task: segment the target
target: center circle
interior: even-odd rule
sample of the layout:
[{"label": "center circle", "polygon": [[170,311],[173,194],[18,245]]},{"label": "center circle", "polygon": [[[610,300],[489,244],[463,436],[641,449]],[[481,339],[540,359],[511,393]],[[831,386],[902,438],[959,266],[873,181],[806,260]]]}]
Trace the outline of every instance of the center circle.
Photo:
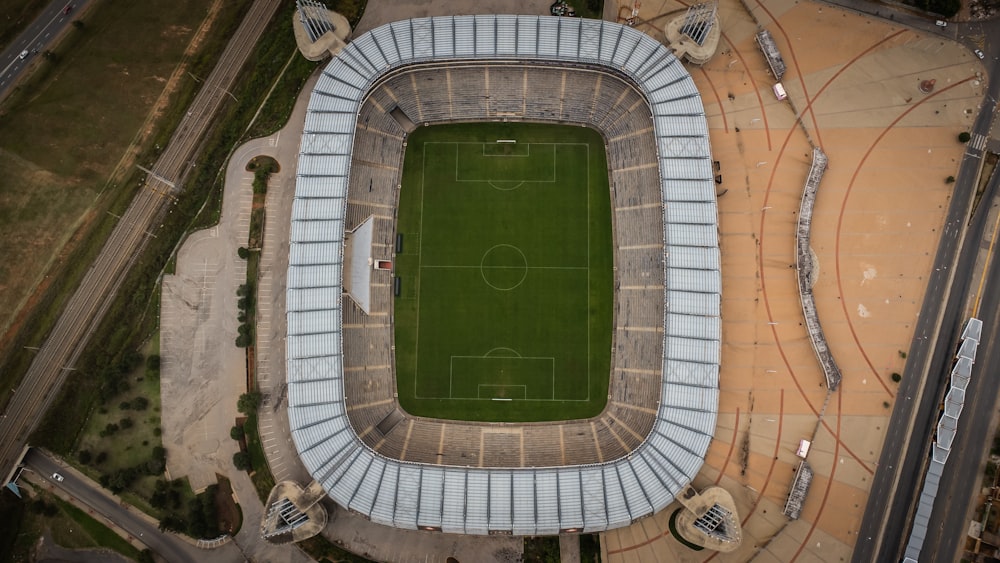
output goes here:
[{"label": "center circle", "polygon": [[508,291],[514,289],[523,283],[527,275],[527,263],[525,255],[518,247],[507,244],[499,244],[492,247],[485,252],[481,260],[480,271],[485,283],[493,289],[501,291]]}]

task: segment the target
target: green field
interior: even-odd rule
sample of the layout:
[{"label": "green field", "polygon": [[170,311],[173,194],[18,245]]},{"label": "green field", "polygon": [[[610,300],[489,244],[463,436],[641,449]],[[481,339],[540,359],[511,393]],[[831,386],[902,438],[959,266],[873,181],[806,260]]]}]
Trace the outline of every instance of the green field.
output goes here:
[{"label": "green field", "polygon": [[444,419],[515,422],[578,419],[598,415],[606,404],[610,363],[613,287],[611,224],[607,166],[601,135],[584,127],[531,124],[483,123],[421,127],[408,138],[397,222],[403,250],[395,259],[401,294],[395,300],[395,346],[398,395],[401,406],[411,414]]}]

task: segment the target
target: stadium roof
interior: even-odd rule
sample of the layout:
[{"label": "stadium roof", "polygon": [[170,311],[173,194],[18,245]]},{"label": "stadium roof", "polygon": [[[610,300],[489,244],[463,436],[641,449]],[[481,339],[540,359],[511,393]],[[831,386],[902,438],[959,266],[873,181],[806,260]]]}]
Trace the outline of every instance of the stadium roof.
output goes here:
[{"label": "stadium roof", "polygon": [[[511,533],[518,535],[556,534],[562,531],[599,531],[625,526],[668,505],[699,471],[714,431],[718,408],[718,373],[721,335],[718,321],[688,326],[668,305],[664,320],[664,352],[660,408],[653,428],[646,440],[626,457],[592,465],[534,468],[476,468],[411,463],[388,458],[368,448],[353,431],[346,413],[341,331],[344,224],[353,139],[358,112],[371,86],[385,74],[416,63],[501,60],[583,64],[629,76],[649,101],[657,144],[665,225],[666,299],[675,297],[686,315],[717,317],[720,283],[714,185],[704,108],[690,75],[663,45],[635,29],[604,21],[540,16],[489,16],[417,18],[381,26],[355,39],[327,67],[313,91],[304,127],[293,210],[287,284],[287,374],[290,424],[295,445],[306,468],[337,503],[384,525],[470,534]],[[689,217],[700,209],[680,202],[702,202],[712,208],[707,224]],[[671,268],[674,253],[679,260],[715,264],[714,269]],[[691,299],[692,292],[715,294],[715,299]]]}]

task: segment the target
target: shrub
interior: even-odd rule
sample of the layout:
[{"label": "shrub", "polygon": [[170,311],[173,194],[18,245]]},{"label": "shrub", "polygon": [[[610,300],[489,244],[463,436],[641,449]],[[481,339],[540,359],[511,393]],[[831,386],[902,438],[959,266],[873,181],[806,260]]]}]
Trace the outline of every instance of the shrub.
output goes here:
[{"label": "shrub", "polygon": [[131,408],[131,404],[127,401],[122,401],[119,405],[119,409],[122,410],[128,410]]},{"label": "shrub", "polygon": [[149,405],[149,401],[146,397],[142,396],[138,396],[131,402],[131,406],[133,410],[139,411],[143,411],[147,409]]},{"label": "shrub", "polygon": [[966,132],[961,132],[958,136],[958,141],[961,143],[966,143],[970,141],[971,137],[970,133]]},{"label": "shrub", "polygon": [[90,451],[85,449],[86,450],[81,450],[78,454],[78,459],[81,464],[85,465],[89,464],[92,460],[92,455]]},{"label": "shrub", "polygon": [[252,466],[249,453],[241,451],[233,455],[233,464],[237,469],[242,471],[246,471],[250,470]]},{"label": "shrub", "polygon": [[896,372],[893,372],[891,375],[892,380],[897,383],[901,382],[902,375]]},{"label": "shrub", "polygon": [[134,424],[131,418],[126,417],[126,418],[121,419],[119,422],[121,429],[127,429],[131,428]]},{"label": "shrub", "polygon": [[95,461],[95,464],[100,464],[104,463],[107,459],[108,455],[106,451],[102,451],[97,454]]},{"label": "shrub", "polygon": [[955,182],[955,177],[950,175],[945,179],[946,184],[950,184]]},{"label": "shrub", "polygon": [[260,392],[252,391],[254,392],[248,392],[241,395],[238,400],[238,411],[249,416],[256,413],[260,404],[262,397]]}]

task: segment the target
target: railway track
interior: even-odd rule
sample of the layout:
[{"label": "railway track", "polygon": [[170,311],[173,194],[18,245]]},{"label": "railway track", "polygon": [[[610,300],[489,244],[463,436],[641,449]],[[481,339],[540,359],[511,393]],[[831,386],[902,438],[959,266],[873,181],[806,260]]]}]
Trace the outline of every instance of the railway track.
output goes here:
[{"label": "railway track", "polygon": [[233,97],[229,90],[278,7],[280,0],[255,0],[198,94],[140,190],[113,230],[107,241],[62,312],[0,418],[0,474],[10,476],[17,464],[28,437],[45,413],[116,296],[122,282],[149,239],[161,225],[161,219],[173,204],[187,174],[195,165],[195,152],[216,113],[227,96]]}]

